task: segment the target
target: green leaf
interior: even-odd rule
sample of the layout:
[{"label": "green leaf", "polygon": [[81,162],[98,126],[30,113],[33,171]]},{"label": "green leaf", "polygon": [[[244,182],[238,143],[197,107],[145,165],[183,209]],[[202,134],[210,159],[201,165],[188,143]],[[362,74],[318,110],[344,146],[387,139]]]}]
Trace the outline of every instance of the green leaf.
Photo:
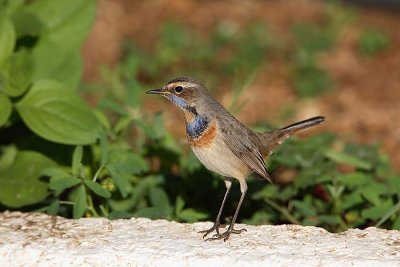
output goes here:
[{"label": "green leaf", "polygon": [[1,74],[3,82],[2,86],[5,93],[13,97],[22,95],[28,88],[32,80],[34,65],[33,59],[30,53],[26,50],[20,50],[7,59],[4,64]]},{"label": "green leaf", "polygon": [[166,209],[162,207],[146,207],[139,210],[134,214],[136,218],[137,217],[143,217],[153,219],[167,218],[170,214],[170,210]]},{"label": "green leaf", "polygon": [[133,121],[131,117],[129,116],[125,116],[118,120],[114,127],[114,132],[118,134],[119,133],[124,132],[122,131],[127,130],[129,126],[132,122]]},{"label": "green leaf", "polygon": [[146,177],[145,179],[140,181],[132,190],[132,196],[130,202],[131,202],[130,207],[134,207],[135,206],[143,199],[146,194],[148,194],[149,188],[149,187],[153,186],[148,182],[150,180]]},{"label": "green leaf", "polygon": [[338,163],[349,165],[364,170],[371,170],[372,168],[372,164],[366,161],[356,157],[343,153],[332,150],[328,150],[325,152],[325,156],[335,162]]},{"label": "green leaf", "polygon": [[12,53],[13,52],[16,40],[16,36],[15,31],[13,24],[9,18],[2,9],[0,12],[0,64],[0,68],[5,61]]},{"label": "green leaf", "polygon": [[131,213],[126,211],[114,211],[110,212],[108,216],[106,217],[111,220],[120,219],[125,219],[130,218],[134,216],[135,215]]},{"label": "green leaf", "polygon": [[397,216],[397,217],[394,222],[392,226],[392,229],[395,230],[400,230],[400,216]]},{"label": "green leaf", "polygon": [[266,211],[258,211],[254,213],[250,219],[246,219],[242,220],[244,224],[260,225],[271,224],[271,219],[273,219],[273,215],[270,213]]},{"label": "green leaf", "polygon": [[[141,84],[135,79],[128,79],[127,84],[127,96],[126,103],[130,106],[134,108],[138,107],[142,102],[141,101],[141,96],[142,96],[141,92],[143,92],[141,86]],[[130,77],[135,77],[130,74],[129,73]]]},{"label": "green leaf", "polygon": [[9,145],[11,146],[1,147],[0,152],[1,150],[0,163],[0,174],[6,169],[10,167],[15,161],[18,151],[16,147],[13,145]]},{"label": "green leaf", "polygon": [[145,123],[143,121],[139,120],[135,120],[136,126],[143,130],[146,135],[153,140],[161,140],[166,134],[164,127],[162,115],[160,112],[153,117],[153,122],[152,120],[151,124]]},{"label": "green leaf", "polygon": [[190,209],[185,209],[181,211],[178,215],[179,218],[188,222],[195,222],[206,218],[209,216],[205,213],[204,213],[188,208]]},{"label": "green leaf", "polygon": [[83,100],[79,98],[76,94],[70,91],[60,90],[56,88],[52,89],[47,88],[48,82],[41,81],[35,83],[33,87],[16,106],[19,113],[23,120],[32,131],[43,138],[51,141],[64,144],[79,145],[93,144],[97,140],[100,129],[100,125],[92,111]]},{"label": "green leaf", "polygon": [[86,197],[86,191],[84,185],[80,185],[77,189],[76,195],[74,200],[73,213],[73,217],[74,219],[78,219],[82,217],[85,211],[87,206]]},{"label": "green leaf", "polygon": [[83,150],[82,146],[76,146],[76,148],[74,150],[72,160],[72,174],[76,176],[78,175],[81,167],[82,166]]},{"label": "green leaf", "polygon": [[198,169],[202,166],[200,162],[194,154],[193,151],[190,151],[185,157],[181,157],[180,160],[180,164],[183,168],[189,172],[193,172]]},{"label": "green leaf", "polygon": [[111,165],[107,165],[106,167],[115,183],[120,193],[123,198],[126,198],[128,194],[129,193],[128,188],[130,188],[130,185],[128,181],[125,177],[125,176],[120,173]]},{"label": "green leaf", "polygon": [[99,138],[100,142],[101,159],[100,162],[101,166],[103,166],[107,164],[108,162],[108,158],[109,150],[107,136],[105,132],[101,131]]},{"label": "green leaf", "polygon": [[308,204],[309,203],[298,201],[299,200],[294,200],[292,203],[293,205],[298,211],[301,215],[306,216],[314,216],[316,215],[316,211],[315,208]]},{"label": "green leaf", "polygon": [[376,225],[374,226],[379,227],[387,220],[395,214],[400,210],[400,202],[398,202],[398,203],[389,209],[380,219],[376,224]]},{"label": "green leaf", "polygon": [[7,11],[8,14],[13,14],[15,12],[24,4],[25,0],[11,0],[13,1],[7,0],[0,0],[0,5],[4,5],[3,6]]},{"label": "green leaf", "polygon": [[164,190],[158,187],[152,187],[154,188],[150,188],[150,200],[152,205],[155,206],[167,208],[170,208],[170,202],[168,196]]},{"label": "green leaf", "polygon": [[121,172],[124,172],[132,174],[140,174],[149,170],[148,165],[146,161],[140,155],[129,152],[121,153],[121,151],[117,149],[114,148],[110,153],[109,157],[111,162],[109,165],[118,170]]},{"label": "green leaf", "polygon": [[355,173],[350,173],[342,174],[337,176],[337,179],[339,182],[347,187],[352,188],[356,188],[363,185],[367,184],[370,180],[370,176],[369,178],[368,175],[360,172],[353,172]]},{"label": "green leaf", "polygon": [[52,160],[39,153],[31,151],[20,151],[17,155],[12,165],[0,173],[0,202],[6,206],[16,208],[37,203],[45,199],[48,194],[47,187],[47,183],[40,179],[41,170],[48,167],[57,165]]},{"label": "green leaf", "polygon": [[183,198],[181,196],[177,196],[175,206],[175,213],[178,214],[183,210],[185,202],[184,204],[184,202]]},{"label": "green leaf", "polygon": [[96,0],[60,0],[56,1],[52,0],[42,0],[40,1],[35,1],[30,5],[26,7],[26,11],[33,13],[40,18],[47,28],[47,32],[46,36],[60,48],[66,48],[75,50],[79,49],[86,38],[87,34],[88,34],[95,16],[96,6]]},{"label": "green leaf", "polygon": [[109,198],[111,197],[111,193],[107,190],[97,183],[94,182],[90,180],[85,179],[84,182],[85,185],[92,191],[96,194],[100,196],[105,198]]},{"label": "green leaf", "polygon": [[56,177],[54,176],[63,177],[69,176],[68,170],[67,172],[64,168],[63,168],[59,166],[55,167],[50,167],[46,168],[41,171],[41,175],[51,177]]},{"label": "green leaf", "polygon": [[318,217],[319,221],[323,224],[333,225],[337,225],[341,223],[342,221],[341,217],[337,215],[319,215]]},{"label": "green leaf", "polygon": [[0,94],[0,127],[1,127],[6,124],[11,114],[12,110],[12,104],[9,98],[5,95],[1,93]]},{"label": "green leaf", "polygon": [[400,176],[391,176],[389,180],[390,191],[396,194],[397,194],[398,198],[400,198]]},{"label": "green leaf", "polygon": [[96,117],[98,119],[104,129],[109,130],[111,129],[111,125],[109,120],[105,113],[104,113],[100,110],[96,108],[93,110]]},{"label": "green leaf", "polygon": [[362,195],[371,203],[376,206],[377,206],[381,205],[383,200],[382,201],[381,195],[386,193],[387,189],[386,185],[375,183],[367,186],[363,187],[362,191]]},{"label": "green leaf", "polygon": [[362,210],[361,215],[362,217],[366,219],[370,219],[374,220],[378,219],[382,217],[392,208],[393,204],[391,200],[387,200],[387,201],[382,204],[383,205],[376,206]]},{"label": "green leaf", "polygon": [[[135,199],[136,197],[135,192],[133,192],[131,196],[128,198],[120,200],[118,199],[111,199],[110,198],[109,203],[111,210],[118,211],[124,211],[132,209],[136,204],[134,197]],[[143,193],[140,197],[139,195],[140,200],[143,196]],[[135,190],[137,187],[134,188],[134,189]]]},{"label": "green leaf", "polygon": [[60,48],[58,45],[44,39],[43,39],[34,47],[33,54],[35,65],[34,80],[47,79],[52,79],[61,82],[67,86],[69,90],[76,90],[81,78],[83,67],[81,55],[79,50],[69,50]]},{"label": "green leaf", "polygon": [[30,36],[36,36],[40,35],[44,27],[43,23],[42,23],[36,15],[26,12],[22,10],[19,10],[18,12],[14,14],[12,18],[15,28],[18,37],[22,37],[27,35]]},{"label": "green leaf", "polygon": [[[117,114],[124,116],[128,116],[129,115],[127,111],[121,105],[116,102],[112,100],[103,98],[104,99],[101,99],[98,105],[99,108],[108,110],[116,113]],[[130,117],[125,119],[129,119],[130,121]]]},{"label": "green leaf", "polygon": [[[286,187],[279,193],[280,194],[273,196],[280,200],[285,201],[286,201],[292,198],[298,193],[298,189],[294,187],[288,187],[290,186]],[[264,199],[268,199],[270,197],[264,197]]]},{"label": "green leaf", "polygon": [[279,188],[276,184],[272,184],[268,186],[264,186],[260,191],[256,192],[252,195],[252,199],[258,200],[264,198],[264,197],[267,198],[278,195],[279,189]]},{"label": "green leaf", "polygon": [[344,195],[342,199],[342,203],[341,204],[343,209],[345,210],[353,208],[353,207],[362,203],[366,201],[361,197],[361,190],[357,190],[359,191],[355,191],[349,194]]},{"label": "green leaf", "polygon": [[51,177],[50,181],[49,188],[53,190],[58,190],[62,191],[66,189],[74,186],[81,183],[81,180],[77,178],[70,176],[63,176],[61,177],[57,176],[53,176],[55,177]]},{"label": "green leaf", "polygon": [[60,207],[60,203],[59,200],[55,200],[52,204],[47,207],[47,214],[54,216],[57,215],[58,212]]}]

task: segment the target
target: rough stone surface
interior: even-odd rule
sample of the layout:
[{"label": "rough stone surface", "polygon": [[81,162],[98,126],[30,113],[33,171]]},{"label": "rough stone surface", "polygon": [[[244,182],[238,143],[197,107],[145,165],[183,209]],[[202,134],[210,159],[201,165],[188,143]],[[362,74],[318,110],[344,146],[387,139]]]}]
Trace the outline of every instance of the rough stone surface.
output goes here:
[{"label": "rough stone surface", "polygon": [[[4,212],[0,214],[0,266],[218,266],[400,266],[400,232],[384,230],[371,227],[364,230],[354,229],[338,234],[332,234],[320,228],[291,225],[266,226],[245,226],[248,230],[240,235],[234,235],[226,242],[220,241],[204,242],[198,232],[210,227],[211,223],[182,224],[163,220],[136,219],[111,221],[106,219],[86,219],[74,220],[37,213]],[[239,229],[245,225],[238,225]]]}]

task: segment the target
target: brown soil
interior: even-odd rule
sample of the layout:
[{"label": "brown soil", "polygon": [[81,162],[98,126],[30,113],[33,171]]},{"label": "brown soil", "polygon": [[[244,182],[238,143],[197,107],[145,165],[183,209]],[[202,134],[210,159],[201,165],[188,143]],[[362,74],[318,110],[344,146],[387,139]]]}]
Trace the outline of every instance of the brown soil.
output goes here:
[{"label": "brown soil", "polygon": [[[367,143],[382,142],[384,151],[390,154],[394,166],[400,171],[400,127],[397,120],[400,116],[400,12],[372,9],[360,9],[358,20],[342,29],[335,48],[320,57],[320,62],[335,80],[335,88],[322,97],[309,101],[300,100],[294,93],[289,82],[289,72],[287,64],[277,61],[270,64],[243,95],[244,106],[238,117],[247,125],[262,119],[271,121],[281,125],[290,121],[282,122],[280,118],[283,111],[289,106],[295,110],[295,119],[301,119],[314,115],[321,114],[327,116],[327,122],[318,131],[333,131],[348,140]],[[224,21],[244,24],[255,19],[267,22],[273,31],[283,36],[287,35],[292,22],[305,21],[320,21],[323,10],[323,1],[301,0],[271,1],[248,1],[234,0],[230,1],[158,0],[135,1],[125,0],[100,0],[97,19],[92,32],[83,50],[85,61],[85,80],[98,80],[98,65],[105,64],[112,66],[117,63],[121,55],[121,41],[128,36],[141,46],[151,48],[156,41],[162,25],[166,20],[174,20],[185,24],[202,34],[206,35],[217,23]],[[367,58],[360,57],[356,48],[356,42],[362,28],[375,26],[384,30],[391,39],[390,47],[378,56]],[[157,106],[167,110],[167,127],[179,134],[183,134],[183,127],[176,127],[176,120],[183,124],[180,113],[165,103],[160,105],[157,101]],[[219,98],[225,104],[229,102],[230,96],[228,88],[218,88]],[[149,108],[155,107],[154,102],[148,102]]]}]

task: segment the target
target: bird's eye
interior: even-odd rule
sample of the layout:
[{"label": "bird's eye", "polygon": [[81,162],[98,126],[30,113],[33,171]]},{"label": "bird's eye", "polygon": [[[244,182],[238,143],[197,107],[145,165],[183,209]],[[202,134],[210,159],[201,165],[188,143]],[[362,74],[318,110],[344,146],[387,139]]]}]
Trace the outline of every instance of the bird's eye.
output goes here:
[{"label": "bird's eye", "polygon": [[176,86],[174,89],[177,94],[178,92],[178,94],[182,92],[183,91],[183,87],[181,86]]}]

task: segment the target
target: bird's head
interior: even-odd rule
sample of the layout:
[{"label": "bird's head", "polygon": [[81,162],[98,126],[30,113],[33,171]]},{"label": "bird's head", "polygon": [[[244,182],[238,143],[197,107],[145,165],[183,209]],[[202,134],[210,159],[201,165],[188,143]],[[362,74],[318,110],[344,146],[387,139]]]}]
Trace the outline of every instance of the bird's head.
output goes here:
[{"label": "bird's head", "polygon": [[198,81],[190,77],[181,77],[172,80],[164,85],[162,88],[150,90],[145,93],[150,94],[158,94],[163,96],[172,101],[175,105],[184,110],[196,110],[196,105],[201,99],[204,95],[208,95],[207,89]]}]

